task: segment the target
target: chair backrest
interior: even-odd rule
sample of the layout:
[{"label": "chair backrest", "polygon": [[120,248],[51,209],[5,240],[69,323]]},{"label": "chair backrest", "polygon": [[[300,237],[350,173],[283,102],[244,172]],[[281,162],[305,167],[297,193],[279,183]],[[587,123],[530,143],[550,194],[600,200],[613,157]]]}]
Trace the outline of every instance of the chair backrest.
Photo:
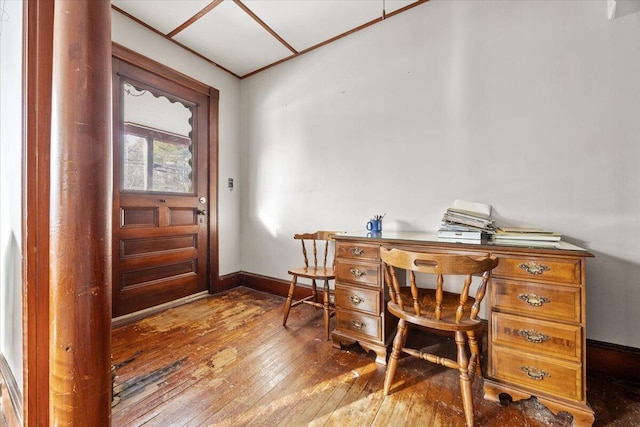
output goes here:
[{"label": "chair backrest", "polygon": [[[477,257],[466,255],[434,253],[422,253],[393,249],[381,248],[380,254],[384,264],[384,274],[391,299],[404,311],[404,303],[400,295],[400,285],[396,269],[401,269],[409,272],[409,279],[413,301],[413,313],[418,316],[430,317],[441,321],[443,314],[444,276],[464,276],[464,283],[459,295],[459,301],[455,310],[455,323],[461,322],[464,317],[464,307],[467,302],[473,275],[483,275],[475,295],[475,301],[468,315],[468,319],[475,320],[480,309],[480,305],[484,297],[491,270],[497,266],[499,260],[494,256],[481,256]],[[431,274],[437,276],[436,283],[434,313],[423,313],[418,300],[418,290],[415,272]]]},{"label": "chair backrest", "polygon": [[[294,239],[301,241],[302,249],[306,268],[310,266],[310,258],[308,254],[307,245],[309,245],[313,255],[311,267],[334,267],[334,256],[329,257],[329,250],[331,242],[333,242],[335,234],[339,234],[343,232],[333,231],[318,231],[313,233],[294,234]],[[318,262],[318,249],[320,249],[322,256],[320,265]]]}]

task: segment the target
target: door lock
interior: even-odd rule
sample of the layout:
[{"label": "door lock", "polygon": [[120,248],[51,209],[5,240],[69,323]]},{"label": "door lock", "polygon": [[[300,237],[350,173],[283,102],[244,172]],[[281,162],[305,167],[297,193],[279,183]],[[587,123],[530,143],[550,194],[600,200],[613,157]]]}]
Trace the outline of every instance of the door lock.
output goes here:
[{"label": "door lock", "polygon": [[207,211],[203,209],[204,210],[198,209],[197,212],[200,215],[207,215]]}]

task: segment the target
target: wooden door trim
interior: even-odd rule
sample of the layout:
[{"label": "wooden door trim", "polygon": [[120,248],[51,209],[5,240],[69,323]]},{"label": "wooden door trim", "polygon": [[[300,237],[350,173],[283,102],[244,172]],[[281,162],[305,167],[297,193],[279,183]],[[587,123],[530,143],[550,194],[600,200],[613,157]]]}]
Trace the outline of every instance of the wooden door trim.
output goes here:
[{"label": "wooden door trim", "polygon": [[54,0],[29,0],[24,2],[23,25],[24,42],[23,49],[23,95],[24,117],[22,206],[23,278],[23,425],[49,425],[49,217],[50,203],[49,194],[52,80]]},{"label": "wooden door trim", "polygon": [[[75,358],[70,364],[72,370],[59,371],[52,361],[61,361],[58,345],[49,330],[50,324],[69,332],[98,322],[98,317],[109,312],[110,304],[99,305],[94,317],[86,318],[84,314],[72,315],[50,305],[51,294],[57,297],[73,293],[78,296],[78,289],[61,286],[53,289],[51,285],[53,268],[62,271],[60,260],[51,263],[50,250],[52,246],[51,225],[51,174],[58,164],[51,165],[54,61],[58,61],[58,67],[67,65],[66,60],[54,55],[54,41],[57,37],[61,44],[58,48],[64,51],[64,43],[72,43],[78,36],[75,25],[66,26],[61,22],[57,28],[56,10],[71,9],[71,14],[63,19],[75,19],[87,9],[93,22],[99,21],[100,25],[81,29],[95,37],[84,38],[83,49],[90,39],[97,49],[87,57],[88,69],[104,69],[99,58],[102,51],[108,59],[110,46],[106,50],[100,43],[110,39],[110,24],[102,5],[55,2],[51,0],[28,0],[24,2],[23,26],[24,41],[23,50],[23,102],[24,110],[22,167],[23,171],[22,193],[23,291],[23,371],[24,375],[23,418],[25,425],[47,425],[81,417],[80,411],[100,406],[100,413],[93,411],[93,416],[100,418],[104,412],[108,413],[110,405],[106,397],[110,396],[109,388],[99,386],[104,381],[109,381],[109,367],[110,335],[106,341],[100,331],[93,328],[89,334],[78,334],[91,339],[82,343],[85,348],[98,348],[107,356],[101,361],[83,351],[67,352],[66,359]],[[53,415],[60,404],[52,390],[52,377],[56,380],[57,389],[79,385],[73,382],[77,375],[76,366],[86,365],[82,357],[91,360],[93,371],[82,377],[83,386],[91,382],[102,392],[85,395],[82,390],[74,394],[87,398],[83,405],[68,405],[74,409],[64,414]],[[58,94],[67,101],[78,96],[78,90],[72,87],[75,81],[63,88],[56,84]],[[88,283],[72,268],[64,270],[71,276],[62,284]],[[110,104],[102,96],[98,107],[92,104],[93,99],[86,100],[103,113]],[[70,213],[59,203],[56,207],[58,215],[77,214],[75,206]],[[90,228],[104,222],[90,216],[86,220]],[[99,128],[92,119],[87,121],[89,132]],[[99,283],[100,291],[110,290],[110,282],[107,278],[108,283]],[[55,238],[70,244],[73,236],[65,240],[66,234]],[[89,79],[91,84],[101,81],[92,74]],[[58,78],[72,78],[64,73],[59,73]],[[86,49],[75,53],[84,55],[90,50]],[[66,143],[74,138],[61,138]],[[86,167],[79,173],[84,177]],[[68,129],[61,126],[63,133]],[[108,321],[108,315],[102,317]]]},{"label": "wooden door trim", "polygon": [[158,62],[116,43],[112,43],[112,56],[146,71],[184,86],[208,97],[209,101],[209,113],[208,178],[209,192],[208,196],[209,202],[209,251],[207,271],[207,286],[209,293],[217,293],[219,288],[218,223],[218,162],[219,130],[219,90],[203,83]]},{"label": "wooden door trim", "polygon": [[219,284],[220,280],[219,276],[218,223],[218,137],[219,133],[218,129],[219,117],[219,90],[209,87],[209,166],[208,170],[209,176],[209,196],[210,206],[215,201],[215,209],[210,209],[209,222],[209,265],[207,278],[209,285],[209,293],[214,293],[219,292]]},{"label": "wooden door trim", "polygon": [[142,55],[117,43],[112,43],[112,55],[122,61],[127,62],[146,71],[157,75],[180,84],[209,97],[211,88],[207,85],[196,80],[188,76],[170,68],[163,64]]}]

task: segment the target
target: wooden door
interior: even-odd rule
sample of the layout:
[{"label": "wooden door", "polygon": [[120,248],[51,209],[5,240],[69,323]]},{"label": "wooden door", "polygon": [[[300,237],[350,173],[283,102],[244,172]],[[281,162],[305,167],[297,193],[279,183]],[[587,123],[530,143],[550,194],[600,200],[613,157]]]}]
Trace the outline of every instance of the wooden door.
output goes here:
[{"label": "wooden door", "polygon": [[113,69],[114,135],[113,269],[113,318],[188,296],[208,289],[208,222],[209,200],[208,176],[209,97],[180,84],[114,58]]}]

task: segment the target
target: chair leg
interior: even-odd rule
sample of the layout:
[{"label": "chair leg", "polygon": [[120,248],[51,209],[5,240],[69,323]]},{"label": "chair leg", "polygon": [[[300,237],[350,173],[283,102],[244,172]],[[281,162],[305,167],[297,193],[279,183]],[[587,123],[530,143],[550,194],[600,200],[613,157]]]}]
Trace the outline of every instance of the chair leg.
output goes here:
[{"label": "chair leg", "polygon": [[481,354],[480,347],[475,335],[475,331],[468,331],[467,334],[469,345],[470,350],[472,357],[470,362],[474,365],[470,371],[470,374],[475,371],[475,375],[479,377],[482,376],[482,371],[480,357],[481,359]]},{"label": "chair leg", "polygon": [[312,285],[311,283],[312,293],[312,299],[314,303],[318,303],[317,294],[317,289],[316,280],[314,279],[312,279]]},{"label": "chair leg", "polygon": [[324,324],[327,341],[330,339],[330,316],[329,295],[330,297],[329,288],[329,283],[327,279],[324,282],[323,304],[324,316]]},{"label": "chair leg", "polygon": [[474,420],[472,396],[471,381],[468,372],[468,364],[469,362],[466,350],[466,333],[458,331],[455,334],[455,339],[457,346],[457,359],[460,375],[460,388],[461,390],[463,407],[467,426],[472,427],[474,424]]},{"label": "chair leg", "polygon": [[283,322],[283,326],[286,326],[286,324],[292,303],[295,289],[297,281],[297,276],[295,275],[294,274],[291,280],[289,289],[288,296],[285,303],[284,310]]},{"label": "chair leg", "polygon": [[405,344],[408,330],[405,319],[400,319],[397,328],[396,338],[394,338],[392,352],[390,356],[386,370],[384,385],[384,395],[388,395],[390,391],[400,355]]}]

